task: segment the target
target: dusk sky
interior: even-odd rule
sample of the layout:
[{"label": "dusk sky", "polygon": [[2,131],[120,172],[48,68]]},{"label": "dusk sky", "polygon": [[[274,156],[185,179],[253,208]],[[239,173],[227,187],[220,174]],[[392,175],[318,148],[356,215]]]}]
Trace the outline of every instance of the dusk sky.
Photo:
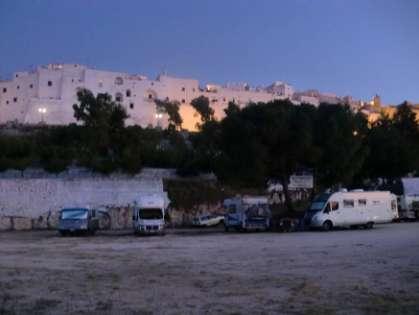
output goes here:
[{"label": "dusk sky", "polygon": [[405,99],[419,103],[419,0],[378,0],[374,1],[358,0],[292,0],[288,1],[270,0],[249,1],[195,0],[112,1],[96,0],[47,1],[39,0],[0,0],[0,74],[3,79],[7,78],[15,71],[27,70],[31,66],[56,62],[85,64],[99,69],[143,74],[153,78],[162,71],[166,71],[171,75],[195,78],[204,83],[248,82],[252,85],[267,85],[276,80],[286,81],[299,90],[313,88],[342,95],[351,95],[356,98],[369,99],[376,93],[380,94],[384,103],[399,104]]}]

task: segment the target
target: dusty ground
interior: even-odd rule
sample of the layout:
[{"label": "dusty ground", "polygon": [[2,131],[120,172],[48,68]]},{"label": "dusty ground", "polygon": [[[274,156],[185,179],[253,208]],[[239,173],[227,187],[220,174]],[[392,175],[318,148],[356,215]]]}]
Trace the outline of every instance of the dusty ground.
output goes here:
[{"label": "dusty ground", "polygon": [[60,238],[53,232],[20,232],[0,233],[0,314],[26,313],[37,314],[83,313],[106,314],[203,314],[207,313],[240,314],[419,314],[419,222],[378,226],[372,230],[355,230],[324,232],[232,234],[217,233],[199,234],[170,234],[163,237],[136,237],[129,235]]}]

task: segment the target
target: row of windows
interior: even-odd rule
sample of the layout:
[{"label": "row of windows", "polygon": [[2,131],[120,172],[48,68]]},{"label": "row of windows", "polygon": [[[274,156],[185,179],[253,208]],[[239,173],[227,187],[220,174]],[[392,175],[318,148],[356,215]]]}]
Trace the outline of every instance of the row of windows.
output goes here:
[{"label": "row of windows", "polygon": [[[119,92],[115,94],[115,100],[118,102],[123,102],[123,97],[122,93]],[[148,93],[147,98],[151,100],[154,98],[153,95],[154,94],[149,94]],[[127,97],[131,97],[131,93],[128,89],[126,95]],[[182,102],[185,103],[185,101],[183,98]],[[167,100],[169,99],[167,98],[166,98]]]},{"label": "row of windows", "polygon": [[[13,100],[14,103],[18,102],[18,98],[16,97],[14,97]],[[7,99],[6,104],[9,104],[11,102],[8,100]]]},{"label": "row of windows", "polygon": [[[183,86],[181,89],[182,92],[185,92],[186,90],[185,86],[184,88]],[[195,92],[197,90],[194,88],[192,88],[192,92]]]},{"label": "row of windows", "polygon": [[[355,200],[351,199],[344,199],[343,202],[343,208],[354,208],[355,206]],[[339,202],[335,201],[331,201],[329,207],[330,205],[331,210],[338,210],[339,208]],[[367,205],[367,200],[365,199],[358,199],[357,202],[359,207],[366,207]],[[377,205],[381,203],[377,200],[373,200],[372,203],[373,205]]]},{"label": "row of windows", "polygon": [[[48,81],[47,84],[48,86],[52,86],[53,85],[52,81]],[[7,93],[7,88],[3,88],[3,93]],[[32,84],[30,84],[29,87],[31,89],[33,89],[34,85]],[[18,84],[16,87],[17,91],[18,89],[19,91],[20,87]]]}]

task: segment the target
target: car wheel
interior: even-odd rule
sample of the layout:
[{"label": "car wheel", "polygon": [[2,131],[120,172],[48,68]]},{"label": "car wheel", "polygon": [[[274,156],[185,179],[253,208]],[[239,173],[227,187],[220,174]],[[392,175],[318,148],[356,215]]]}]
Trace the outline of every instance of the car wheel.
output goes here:
[{"label": "car wheel", "polygon": [[365,226],[366,229],[372,229],[374,224],[374,222],[368,222]]},{"label": "car wheel", "polygon": [[331,230],[333,226],[331,221],[325,221],[322,226],[323,230],[325,231],[329,231]]}]

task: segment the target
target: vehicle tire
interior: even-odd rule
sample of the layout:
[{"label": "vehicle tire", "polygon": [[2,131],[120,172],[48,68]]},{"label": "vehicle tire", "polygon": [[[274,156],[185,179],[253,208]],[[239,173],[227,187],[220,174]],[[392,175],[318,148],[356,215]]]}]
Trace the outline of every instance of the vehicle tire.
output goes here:
[{"label": "vehicle tire", "polygon": [[374,224],[374,222],[367,222],[369,223],[365,224],[365,229],[372,229]]},{"label": "vehicle tire", "polygon": [[324,222],[322,226],[323,231],[330,231],[332,229],[333,225],[331,221],[328,220]]}]

